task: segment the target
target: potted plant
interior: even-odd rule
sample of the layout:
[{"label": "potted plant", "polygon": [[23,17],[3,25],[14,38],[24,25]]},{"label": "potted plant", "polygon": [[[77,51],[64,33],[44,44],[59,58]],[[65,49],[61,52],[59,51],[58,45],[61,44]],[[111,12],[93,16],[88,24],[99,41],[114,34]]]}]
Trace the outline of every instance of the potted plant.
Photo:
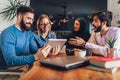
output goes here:
[{"label": "potted plant", "polygon": [[17,9],[18,8],[22,5],[27,5],[28,1],[29,0],[22,1],[24,0],[8,0],[10,4],[11,5],[7,5],[0,13],[1,14],[3,14],[4,19],[11,20],[15,17],[17,12],[16,13]]},{"label": "potted plant", "polygon": [[114,46],[116,39],[115,39],[111,37],[110,38],[106,40],[107,45],[108,43],[109,48],[109,52],[108,57],[110,58],[114,58]]}]

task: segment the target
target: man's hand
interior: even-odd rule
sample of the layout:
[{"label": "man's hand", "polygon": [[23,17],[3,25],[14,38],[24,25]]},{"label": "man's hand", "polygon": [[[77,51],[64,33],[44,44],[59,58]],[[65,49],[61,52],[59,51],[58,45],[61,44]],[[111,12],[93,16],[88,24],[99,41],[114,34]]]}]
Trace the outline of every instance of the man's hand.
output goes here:
[{"label": "man's hand", "polygon": [[46,47],[42,49],[42,53],[45,58],[47,57],[50,52],[52,48],[50,45],[46,45]]},{"label": "man's hand", "polygon": [[35,59],[36,60],[46,58],[50,52],[51,48],[51,46],[49,45],[47,45],[42,48],[38,49],[37,53],[34,55]]},{"label": "man's hand", "polygon": [[68,42],[69,42],[69,44],[77,46],[81,46],[85,44],[85,42],[82,38],[78,37],[74,38],[70,38]]}]

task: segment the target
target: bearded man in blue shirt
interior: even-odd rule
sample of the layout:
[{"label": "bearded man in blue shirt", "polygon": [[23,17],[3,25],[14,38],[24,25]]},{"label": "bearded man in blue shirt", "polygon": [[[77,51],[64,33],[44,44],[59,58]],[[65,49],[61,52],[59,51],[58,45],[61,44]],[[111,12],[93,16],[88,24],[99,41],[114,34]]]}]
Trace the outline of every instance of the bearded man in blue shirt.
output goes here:
[{"label": "bearded man in blue shirt", "polygon": [[34,15],[35,11],[31,8],[26,6],[22,6],[17,9],[17,20],[15,24],[9,27],[2,31],[1,35],[0,36],[0,68],[5,68],[17,66],[21,66],[33,63],[34,61],[42,58],[43,57],[42,54],[41,49],[38,49],[36,42],[35,42],[33,34],[31,30],[30,29],[34,19]]}]

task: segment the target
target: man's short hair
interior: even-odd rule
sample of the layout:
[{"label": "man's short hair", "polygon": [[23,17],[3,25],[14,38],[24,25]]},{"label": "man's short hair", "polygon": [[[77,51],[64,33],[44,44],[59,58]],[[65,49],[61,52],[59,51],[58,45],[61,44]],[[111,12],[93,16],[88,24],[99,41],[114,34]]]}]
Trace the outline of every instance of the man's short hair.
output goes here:
[{"label": "man's short hair", "polygon": [[17,10],[17,16],[19,13],[24,14],[27,12],[29,12],[35,14],[35,10],[30,7],[26,6],[20,6]]},{"label": "man's short hair", "polygon": [[101,10],[102,11],[97,11],[93,13],[93,17],[96,16],[100,19],[101,22],[106,21],[107,21],[107,24],[106,25],[110,27],[111,26],[112,16],[113,15],[111,11]]}]

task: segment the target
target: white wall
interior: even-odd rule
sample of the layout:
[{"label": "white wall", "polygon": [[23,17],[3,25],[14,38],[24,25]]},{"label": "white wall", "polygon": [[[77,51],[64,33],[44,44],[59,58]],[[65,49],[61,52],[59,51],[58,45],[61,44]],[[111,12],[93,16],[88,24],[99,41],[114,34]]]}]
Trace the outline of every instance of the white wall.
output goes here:
[{"label": "white wall", "polygon": [[[10,21],[4,20],[3,21],[3,17],[1,13],[0,16],[0,31],[1,31],[7,27],[15,22],[15,20]],[[6,7],[6,5],[10,5],[9,4],[8,0],[0,0],[0,11],[4,10],[2,9]]]},{"label": "white wall", "polygon": [[120,20],[120,4],[118,4],[118,1],[120,0],[107,0],[108,2],[108,10],[112,11],[113,12],[113,16],[112,25],[115,26],[120,26],[120,24],[117,23],[118,20]]},{"label": "white wall", "polygon": [[[16,20],[16,18],[14,18],[14,19],[10,21],[6,19],[4,21],[2,14],[0,14],[0,31],[4,30],[5,28],[13,24],[15,24]],[[7,0],[0,0],[0,11],[2,11],[8,4],[9,6],[9,1]],[[28,0],[27,6],[28,5],[30,4],[30,0]],[[24,1],[26,0],[23,0]],[[21,0],[21,1],[22,1],[22,0]]]}]

